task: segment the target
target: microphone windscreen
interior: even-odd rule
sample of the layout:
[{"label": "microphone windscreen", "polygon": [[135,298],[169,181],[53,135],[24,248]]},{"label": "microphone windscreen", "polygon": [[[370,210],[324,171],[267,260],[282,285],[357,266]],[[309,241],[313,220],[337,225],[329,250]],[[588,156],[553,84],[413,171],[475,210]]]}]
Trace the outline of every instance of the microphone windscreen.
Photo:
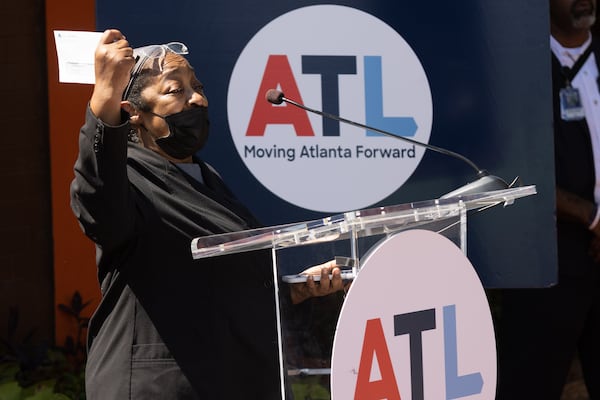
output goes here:
[{"label": "microphone windscreen", "polygon": [[266,100],[270,102],[271,103],[275,104],[280,105],[283,101],[284,94],[280,91],[275,89],[269,89],[266,93]]}]

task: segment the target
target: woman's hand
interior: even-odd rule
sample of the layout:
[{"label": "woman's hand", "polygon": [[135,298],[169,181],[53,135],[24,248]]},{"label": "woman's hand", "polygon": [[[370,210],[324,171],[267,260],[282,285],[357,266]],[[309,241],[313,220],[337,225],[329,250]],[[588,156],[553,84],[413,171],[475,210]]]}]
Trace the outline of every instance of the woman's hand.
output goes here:
[{"label": "woman's hand", "polygon": [[[293,304],[297,304],[309,298],[325,296],[347,288],[351,282],[343,282],[340,269],[334,260],[308,268],[301,273],[307,275],[307,279],[305,283],[297,283],[291,284],[290,293],[291,299]],[[313,277],[320,274],[320,281],[315,282]]]},{"label": "woman's hand", "polygon": [[135,60],[133,56],[133,51],[125,37],[119,30],[109,29],[104,32],[95,51],[95,84],[94,89],[90,103],[90,107],[93,113],[106,124],[115,126],[121,124],[121,98],[124,90],[129,80],[131,71],[135,64]]}]

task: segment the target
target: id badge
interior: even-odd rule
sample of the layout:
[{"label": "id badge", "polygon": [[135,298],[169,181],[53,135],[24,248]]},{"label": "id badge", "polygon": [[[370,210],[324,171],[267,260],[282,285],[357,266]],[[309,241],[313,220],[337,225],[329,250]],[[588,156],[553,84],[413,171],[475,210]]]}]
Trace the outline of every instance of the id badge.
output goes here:
[{"label": "id badge", "polygon": [[581,120],[585,117],[585,113],[582,105],[581,100],[580,94],[578,89],[571,86],[561,89],[559,94],[560,96],[561,118],[566,121],[572,121]]}]

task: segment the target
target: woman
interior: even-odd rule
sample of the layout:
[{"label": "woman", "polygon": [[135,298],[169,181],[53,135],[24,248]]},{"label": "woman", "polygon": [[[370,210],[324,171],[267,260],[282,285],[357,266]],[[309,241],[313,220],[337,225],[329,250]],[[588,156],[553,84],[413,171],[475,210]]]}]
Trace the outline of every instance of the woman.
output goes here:
[{"label": "woman", "polygon": [[[185,58],[188,49],[181,43],[151,46],[133,50],[119,30],[106,30],[95,52],[95,85],[79,140],[79,155],[75,165],[75,178],[71,187],[71,206],[84,231],[96,244],[98,272],[103,298],[90,323],[88,334],[88,362],[86,368],[87,399],[280,399],[273,289],[269,254],[257,252],[194,261],[189,251],[192,237],[256,228],[260,225],[251,214],[233,195],[215,171],[195,156],[208,138],[208,102],[194,70]],[[322,274],[320,286],[310,280],[294,289],[296,300],[329,294],[343,288],[339,269],[330,261],[310,271]]]}]

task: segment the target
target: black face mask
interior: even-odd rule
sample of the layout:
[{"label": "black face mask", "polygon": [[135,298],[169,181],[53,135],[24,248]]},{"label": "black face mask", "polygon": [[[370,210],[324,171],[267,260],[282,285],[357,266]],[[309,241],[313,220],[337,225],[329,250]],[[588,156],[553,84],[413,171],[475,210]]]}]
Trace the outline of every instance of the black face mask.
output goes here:
[{"label": "black face mask", "polygon": [[163,117],[157,114],[153,114],[164,119],[168,126],[170,131],[169,135],[155,140],[157,145],[170,156],[176,159],[184,159],[192,155],[201,149],[207,141],[209,129],[209,123],[207,109],[206,107],[193,107],[193,108],[169,115]]}]

